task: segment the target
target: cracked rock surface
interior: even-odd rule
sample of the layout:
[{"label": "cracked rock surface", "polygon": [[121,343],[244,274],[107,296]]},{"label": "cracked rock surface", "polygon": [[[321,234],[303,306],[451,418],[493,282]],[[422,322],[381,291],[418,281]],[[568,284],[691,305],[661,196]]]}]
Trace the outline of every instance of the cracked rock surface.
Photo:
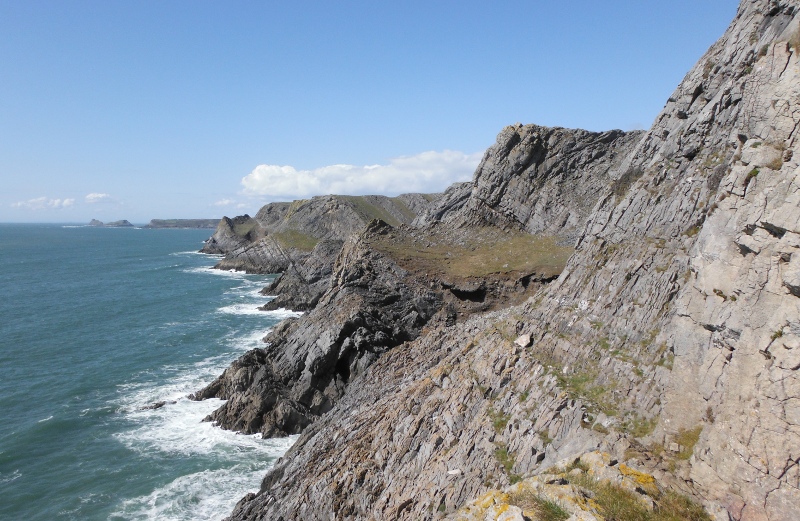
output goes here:
[{"label": "cracked rock surface", "polygon": [[[473,183],[453,186],[408,229],[371,225],[368,234],[348,239],[333,271],[332,284],[312,312],[275,330],[272,345],[244,356],[216,383],[216,396],[230,396],[224,416],[242,404],[265,404],[251,432],[303,432],[298,441],[265,477],[259,492],[242,498],[229,519],[456,519],[492,491],[508,490],[514,481],[533,483],[561,461],[599,450],[658,480],[660,486],[695,498],[714,519],[729,521],[794,521],[800,508],[800,216],[800,135],[800,1],[743,0],[729,28],[684,78],[649,131],[635,134],[585,133],[532,126],[507,126],[484,158]],[[453,245],[480,227],[575,238],[574,251],[557,280],[539,287],[524,303],[479,309],[454,320],[437,277],[422,279],[399,256],[376,246],[375,237],[392,235],[398,242],[427,230],[452,230]],[[367,311],[365,331],[344,327],[355,310]],[[478,285],[461,281],[453,294],[476,295]],[[233,413],[231,428],[244,429],[252,415]],[[300,416],[293,431],[271,418]],[[510,507],[491,516],[525,514]],[[257,380],[263,389],[242,400]],[[588,170],[573,171],[574,159]],[[406,320],[413,310],[422,322]]]}]

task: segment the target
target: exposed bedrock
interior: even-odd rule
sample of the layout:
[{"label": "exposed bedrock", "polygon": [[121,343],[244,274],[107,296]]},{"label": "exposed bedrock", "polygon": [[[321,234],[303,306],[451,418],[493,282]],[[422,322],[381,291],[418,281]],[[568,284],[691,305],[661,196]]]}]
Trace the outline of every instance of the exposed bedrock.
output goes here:
[{"label": "exposed bedrock", "polygon": [[[276,329],[266,340],[271,344],[258,354],[247,354],[197,398],[216,396],[230,400],[209,418],[227,428],[270,435],[295,434],[330,407],[342,394],[351,377],[362,371],[386,350],[418,337],[422,327],[436,314],[439,325],[451,325],[471,315],[519,303],[559,275],[573,248],[563,243],[580,211],[574,198],[552,196],[549,212],[561,215],[570,207],[574,216],[546,229],[554,235],[531,235],[523,224],[498,226],[498,220],[475,214],[472,206],[461,205],[462,218],[459,225],[432,219],[415,227],[392,227],[376,220],[363,234],[351,236],[340,251],[338,240],[318,240],[309,256],[287,260],[283,273],[264,293],[277,295],[264,309],[288,308],[311,311],[293,323]],[[514,180],[519,177],[547,179],[542,192],[590,174],[579,171],[584,167],[606,182],[621,175],[611,168],[618,166],[614,150],[632,146],[631,136],[618,131],[605,134],[530,126],[507,127],[485,157],[474,184],[480,185],[490,163],[499,166],[492,178],[513,187],[529,186]],[[261,210],[259,220],[243,220],[242,229],[263,230],[288,219],[285,204],[272,204]],[[537,161],[554,169],[553,173],[542,167],[519,168],[515,158],[544,136],[549,144],[543,148]],[[498,208],[507,204],[507,198],[522,198],[519,190],[509,188],[493,202]],[[267,248],[269,234],[246,248]],[[580,196],[583,202],[600,196],[596,189]],[[568,161],[576,170],[565,168],[558,158]],[[339,199],[318,198],[333,205]],[[525,141],[519,135],[536,136]],[[415,211],[426,206],[420,201]]]},{"label": "exposed bedrock", "polygon": [[535,234],[556,235],[573,240],[596,203],[604,187],[623,174],[620,164],[644,133],[637,131],[627,133],[617,130],[598,133],[583,130],[518,124],[504,128],[497,137],[497,142],[487,150],[470,183],[453,185],[423,214],[413,222],[418,228],[439,221],[453,227],[464,227],[492,225],[503,229],[524,230]]},{"label": "exposed bedrock", "polygon": [[222,269],[233,269],[256,273],[275,273],[291,271],[302,279],[306,277],[300,267],[311,257],[321,253],[321,259],[311,261],[311,265],[330,260],[327,249],[315,251],[316,245],[321,241],[343,241],[353,234],[361,231],[373,219],[380,219],[394,226],[409,223],[437,198],[439,194],[403,194],[393,198],[382,196],[347,196],[331,195],[314,197],[310,199],[266,204],[253,218],[246,215],[233,218],[223,218],[214,234],[206,243],[201,252],[223,254],[224,258],[215,267]]},{"label": "exposed bedrock", "polygon": [[[743,0],[732,24],[680,83],[649,131],[634,139],[633,148],[617,157],[605,183],[591,187],[599,193],[585,223],[577,225],[576,249],[558,278],[519,306],[470,315],[462,321],[430,320],[416,339],[393,346],[361,371],[351,371],[346,388],[329,411],[307,427],[293,448],[266,476],[259,492],[241,499],[230,519],[464,519],[465,510],[485,493],[540,474],[558,461],[600,449],[632,468],[643,468],[667,487],[700,501],[715,519],[729,521],[793,521],[800,506],[800,419],[798,415],[800,323],[798,250],[800,246],[800,168],[798,164],[800,116],[800,25],[798,1]],[[542,210],[505,200],[514,191],[488,185],[484,191],[463,185],[450,189],[439,202],[449,209],[425,217],[457,235],[477,222],[500,229],[527,230]],[[539,164],[535,153],[517,163],[509,156],[507,165]],[[379,269],[397,270],[399,261]],[[324,296],[313,313],[323,311]],[[382,265],[376,256],[370,271]]]},{"label": "exposed bedrock", "polygon": [[341,395],[350,379],[359,374],[384,351],[418,335],[421,328],[441,307],[441,299],[426,287],[408,277],[406,272],[381,255],[364,246],[371,235],[383,233],[389,226],[377,220],[364,234],[350,239],[343,248],[332,274],[332,287],[312,311],[300,319],[282,322],[267,338],[268,346],[250,352],[236,362],[216,381],[196,395],[199,399],[215,396],[229,400],[209,418],[227,428],[249,433],[260,432],[266,436],[286,435],[298,432],[320,414],[326,412]]}]

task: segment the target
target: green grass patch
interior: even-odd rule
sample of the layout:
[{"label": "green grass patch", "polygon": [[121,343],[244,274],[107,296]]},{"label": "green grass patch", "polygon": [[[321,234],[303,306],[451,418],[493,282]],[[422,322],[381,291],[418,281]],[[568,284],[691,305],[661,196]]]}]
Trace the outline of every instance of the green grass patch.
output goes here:
[{"label": "green grass patch", "polygon": [[635,415],[621,424],[622,429],[636,438],[640,438],[651,434],[654,430],[658,422],[658,417],[649,418],[649,419],[640,417]]},{"label": "green grass patch", "polygon": [[570,517],[570,514],[558,504],[530,490],[524,490],[510,495],[509,500],[509,504],[520,507],[526,515],[530,516],[532,514],[534,519],[538,521],[564,521]]},{"label": "green grass patch", "polygon": [[607,481],[600,481],[585,474],[577,476],[564,476],[573,484],[595,493],[593,500],[600,513],[606,521],[710,521],[710,516],[702,507],[687,497],[672,492],[658,493],[650,496],[655,505],[651,512],[639,498],[638,494],[624,489]]},{"label": "green grass patch", "polygon": [[246,221],[239,223],[234,222],[233,231],[238,237],[246,237],[253,229],[257,223],[254,219],[250,219]]},{"label": "green grass patch", "polygon": [[693,453],[694,448],[699,439],[703,426],[698,426],[692,429],[680,429],[678,433],[675,437],[675,442],[681,446],[680,450],[676,455],[677,458],[683,460],[688,460]]},{"label": "green grass patch", "polygon": [[271,236],[276,239],[279,244],[284,248],[291,248],[306,251],[312,251],[319,241],[319,239],[313,236],[297,230],[284,230],[284,231],[273,233]]},{"label": "green grass patch", "polygon": [[506,414],[501,411],[496,411],[491,407],[488,412],[492,422],[493,427],[496,433],[501,433],[506,427],[510,419],[510,415]]},{"label": "green grass patch", "polygon": [[374,219],[380,219],[394,227],[398,226],[402,223],[398,219],[393,216],[385,209],[369,202],[362,196],[337,196],[345,201],[349,202],[357,213],[368,222]]},{"label": "green grass patch", "polygon": [[618,409],[611,399],[609,399],[610,390],[605,386],[597,384],[597,373],[589,371],[581,371],[568,375],[556,374],[560,386],[574,399],[581,399],[587,403],[587,409],[594,412],[599,411],[604,413],[609,416],[614,416],[618,413]]},{"label": "green grass patch", "polygon": [[398,197],[390,198],[392,202],[408,222],[412,222],[417,215],[407,204],[404,200]]},{"label": "green grass patch", "polygon": [[512,472],[515,462],[515,457],[513,453],[509,451],[505,445],[501,443],[496,443],[495,457],[500,465],[504,470],[509,479],[512,484],[519,482],[521,480],[521,476]]},{"label": "green grass patch", "polygon": [[505,232],[495,229],[486,228],[473,231],[468,238],[455,238],[443,233],[414,237],[398,233],[383,235],[374,240],[372,246],[394,259],[405,269],[424,271],[429,274],[458,277],[481,277],[493,274],[514,273],[528,274],[535,273],[548,277],[560,274],[573,251],[573,247],[560,245],[554,237],[530,235],[524,232]]}]

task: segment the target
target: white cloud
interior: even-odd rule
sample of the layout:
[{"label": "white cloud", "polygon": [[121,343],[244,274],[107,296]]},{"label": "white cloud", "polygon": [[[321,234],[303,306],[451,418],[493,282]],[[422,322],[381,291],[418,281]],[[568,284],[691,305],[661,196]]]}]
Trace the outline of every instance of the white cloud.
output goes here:
[{"label": "white cloud", "polygon": [[85,196],[85,202],[91,204],[110,201],[111,199],[111,195],[104,193],[91,193]]},{"label": "white cloud", "polygon": [[226,198],[220,200],[213,203],[213,206],[230,206],[234,204],[235,202],[234,200]]},{"label": "white cloud", "polygon": [[71,198],[67,198],[63,199],[57,198],[40,197],[38,198],[30,199],[26,201],[20,201],[12,204],[12,208],[19,208],[31,210],[56,209],[63,209],[71,206],[75,203],[75,199]]},{"label": "white cloud", "polygon": [[259,165],[241,181],[246,195],[270,196],[273,200],[279,198],[293,199],[328,194],[354,195],[375,194],[391,196],[409,192],[429,193],[442,191],[454,182],[469,181],[482,156],[482,152],[469,154],[457,151],[446,150],[441,152],[430,151],[411,156],[405,156],[391,159],[387,165],[374,165],[360,166],[339,164],[308,170],[296,170],[293,166]]}]

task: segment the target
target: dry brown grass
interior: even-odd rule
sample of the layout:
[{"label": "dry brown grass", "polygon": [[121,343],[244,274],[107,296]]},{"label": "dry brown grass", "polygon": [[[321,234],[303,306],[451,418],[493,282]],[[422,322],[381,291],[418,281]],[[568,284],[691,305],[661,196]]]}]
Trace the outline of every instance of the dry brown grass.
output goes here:
[{"label": "dry brown grass", "polygon": [[465,278],[517,272],[524,274],[536,273],[546,277],[558,275],[563,269],[573,250],[570,246],[559,245],[554,237],[536,236],[521,232],[502,232],[495,229],[480,229],[465,238],[450,237],[443,233],[415,237],[401,233],[391,233],[374,240],[372,244],[376,249],[390,256],[403,267],[412,271],[420,270],[432,274],[440,274],[453,277]]}]

